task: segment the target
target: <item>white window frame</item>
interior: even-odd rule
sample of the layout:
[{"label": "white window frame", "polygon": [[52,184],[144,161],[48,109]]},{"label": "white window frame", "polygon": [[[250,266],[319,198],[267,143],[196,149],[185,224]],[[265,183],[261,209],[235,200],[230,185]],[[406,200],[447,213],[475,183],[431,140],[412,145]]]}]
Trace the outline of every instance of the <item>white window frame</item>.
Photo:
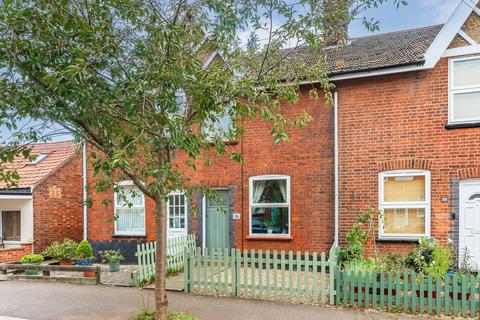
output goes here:
[{"label": "white window frame", "polygon": [[4,244],[7,245],[17,245],[21,244],[22,240],[22,233],[23,216],[22,211],[20,208],[14,207],[5,207],[0,210],[0,237],[2,237],[3,233],[3,212],[13,211],[17,211],[20,212],[20,240],[5,240],[4,238]]},{"label": "white window frame", "polygon": [[[143,208],[144,210],[144,226],[143,231],[118,231],[117,228],[117,219],[114,220],[114,235],[123,236],[146,236],[146,223],[145,219],[146,219],[145,196],[139,189],[139,191],[141,194],[142,202],[142,206],[138,205],[136,206],[134,205],[130,208]],[[129,180],[122,180],[124,181],[120,181],[116,184],[118,187],[129,186],[134,186],[134,185],[133,181]],[[114,212],[116,217],[117,215],[117,208],[121,208],[117,206],[117,196],[118,198],[117,192],[114,191]]]},{"label": "white window frame", "polygon": [[[167,217],[167,237],[169,236],[184,235],[188,234],[188,211],[189,209],[188,200],[183,191],[182,191],[176,190],[178,191],[170,192],[169,195],[168,199],[166,203]],[[170,196],[177,196],[179,195],[183,195],[184,197],[184,201],[185,211],[184,209],[185,221],[184,228],[171,228],[170,225]]]},{"label": "white window frame", "polygon": [[[388,234],[384,232],[383,223],[383,219],[379,219],[379,239],[390,240],[418,240],[422,237],[430,237],[431,215],[430,216],[431,208],[431,175],[429,170],[398,170],[394,171],[387,171],[379,173],[379,210],[383,213],[384,209],[420,208],[425,210],[425,234]],[[384,178],[389,177],[401,177],[404,176],[425,176],[425,201],[418,201],[386,202],[384,200]]]},{"label": "white window frame", "polygon": [[454,73],[455,63],[457,62],[475,60],[480,60],[480,56],[476,55],[478,56],[474,56],[459,58],[455,58],[449,59],[449,81],[449,92],[448,115],[448,120],[449,124],[470,123],[476,123],[480,122],[480,117],[476,118],[470,118],[459,120],[454,120],[454,95],[458,94],[467,93],[480,93],[480,85],[454,87]]},{"label": "white window frame", "polygon": [[[290,180],[290,176],[284,175],[264,175],[260,176],[254,176],[249,178],[249,237],[256,237],[260,238],[265,237],[287,238],[291,237],[291,214],[292,216],[291,207],[291,195]],[[252,233],[252,214],[254,208],[270,208],[272,207],[284,207],[288,208],[289,215],[288,218],[289,231],[288,234],[264,234]],[[287,199],[287,203],[267,203],[253,204],[253,185],[254,181],[267,181],[269,180],[286,180]]]}]

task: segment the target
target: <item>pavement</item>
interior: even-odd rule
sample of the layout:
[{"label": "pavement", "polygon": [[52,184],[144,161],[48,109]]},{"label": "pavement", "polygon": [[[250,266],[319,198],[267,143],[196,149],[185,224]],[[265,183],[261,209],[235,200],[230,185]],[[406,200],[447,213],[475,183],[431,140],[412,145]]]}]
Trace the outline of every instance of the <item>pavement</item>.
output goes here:
[{"label": "pavement", "polygon": [[[134,288],[99,285],[78,285],[55,283],[44,283],[25,281],[1,281],[0,286],[0,317],[14,317],[32,320],[64,320],[88,319],[101,320],[132,319],[136,313],[144,307],[153,308],[154,295],[152,290],[142,290]],[[387,314],[357,310],[265,302],[260,301],[229,298],[220,298],[200,296],[177,292],[169,292],[168,297],[171,310],[189,313],[198,317],[203,320],[262,320],[266,319],[281,320],[327,319],[331,320],[356,319],[377,319],[381,320],[396,319],[428,319],[424,317],[417,317],[394,314]]]}]

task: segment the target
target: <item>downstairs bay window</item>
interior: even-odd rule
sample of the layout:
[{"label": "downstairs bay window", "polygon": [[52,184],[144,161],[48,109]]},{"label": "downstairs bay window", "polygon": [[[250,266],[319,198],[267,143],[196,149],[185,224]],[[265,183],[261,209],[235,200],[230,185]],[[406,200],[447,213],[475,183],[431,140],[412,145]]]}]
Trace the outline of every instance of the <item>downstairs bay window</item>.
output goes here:
[{"label": "downstairs bay window", "polygon": [[379,239],[417,240],[423,236],[430,236],[430,172],[419,170],[406,170],[404,171],[393,171],[380,173],[379,180],[379,208],[382,213],[379,223]]},{"label": "downstairs bay window", "polygon": [[250,236],[290,236],[290,177],[286,176],[268,175],[270,176],[263,176],[251,177],[249,183],[250,219]]},{"label": "downstairs bay window", "polygon": [[117,184],[114,197],[115,209],[115,235],[134,236],[141,236],[145,235],[145,203],[144,194],[130,181],[122,181]]}]

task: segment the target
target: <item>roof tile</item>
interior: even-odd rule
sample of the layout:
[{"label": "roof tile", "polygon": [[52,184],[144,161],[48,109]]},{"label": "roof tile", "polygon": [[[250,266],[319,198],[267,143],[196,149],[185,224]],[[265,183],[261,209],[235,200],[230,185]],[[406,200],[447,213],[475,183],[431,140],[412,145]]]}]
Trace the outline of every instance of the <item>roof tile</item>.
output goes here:
[{"label": "roof tile", "polygon": [[[17,188],[32,188],[39,182],[62,165],[66,161],[76,153],[77,148],[73,141],[63,141],[61,142],[54,142],[34,144],[31,146],[32,154],[37,155],[44,153],[48,153],[47,157],[35,164],[31,164],[24,157],[19,157],[10,165],[7,167],[15,168],[20,176],[20,180],[18,184]],[[5,183],[0,182],[0,189],[5,187]]]}]

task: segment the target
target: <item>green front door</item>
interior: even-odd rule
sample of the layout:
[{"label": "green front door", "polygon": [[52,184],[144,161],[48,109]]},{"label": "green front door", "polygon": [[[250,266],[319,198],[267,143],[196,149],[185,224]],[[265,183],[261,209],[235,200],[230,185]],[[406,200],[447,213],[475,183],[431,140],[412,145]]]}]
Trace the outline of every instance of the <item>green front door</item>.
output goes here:
[{"label": "green front door", "polygon": [[220,201],[216,202],[212,200],[207,199],[206,208],[206,246],[209,248],[230,248],[229,239],[229,221],[228,190],[217,190],[218,194],[224,198]]}]

